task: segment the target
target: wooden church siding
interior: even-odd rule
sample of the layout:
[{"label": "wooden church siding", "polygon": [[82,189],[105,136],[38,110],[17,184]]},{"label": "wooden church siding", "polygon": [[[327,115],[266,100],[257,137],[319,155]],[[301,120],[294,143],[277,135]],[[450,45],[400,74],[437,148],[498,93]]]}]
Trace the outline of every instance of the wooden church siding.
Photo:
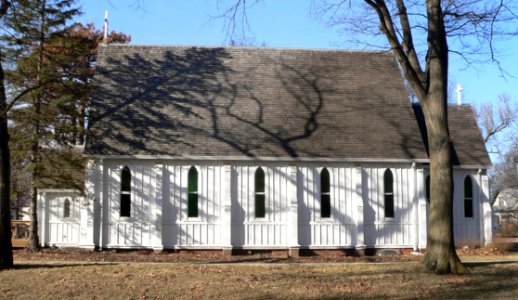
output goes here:
[{"label": "wooden church siding", "polygon": [[[151,246],[151,199],[154,194],[154,175],[153,164],[149,163],[140,163],[136,162],[124,164],[118,161],[108,165],[106,170],[107,176],[105,176],[107,189],[107,201],[103,207],[103,213],[104,217],[103,227],[107,226],[108,229],[103,231],[104,234],[109,233],[105,237],[104,244],[108,247],[125,247],[142,246],[147,247]],[[121,174],[122,170],[126,165],[131,173],[131,208],[130,217],[120,217],[121,181]]]},{"label": "wooden church siding", "polygon": [[[277,166],[265,165],[261,166],[239,165],[233,166],[234,181],[236,185],[235,197],[232,198],[231,237],[233,246],[245,248],[250,247],[287,247],[287,219],[289,199],[287,192],[290,179],[289,166]],[[255,205],[254,188],[255,172],[260,166],[265,174],[265,218],[256,218],[254,203]]]},{"label": "wooden church siding", "polygon": [[393,175],[394,211],[394,218],[385,218],[384,177],[387,168],[365,168],[367,179],[364,187],[366,191],[365,196],[364,216],[365,242],[368,247],[386,246],[401,247],[411,247],[415,244],[416,230],[415,226],[414,209],[415,192],[414,185],[414,170],[411,168],[389,168]]},{"label": "wooden church siding", "polygon": [[312,248],[323,247],[348,247],[353,246],[353,237],[355,234],[355,225],[353,213],[353,169],[348,167],[326,167],[330,174],[330,180],[331,214],[329,218],[321,218],[321,198],[320,187],[321,185],[320,178],[323,167],[303,166],[299,168],[299,188],[301,191],[299,207],[299,242],[302,247],[308,247]]},{"label": "wooden church siding", "polygon": [[[94,195],[91,204],[83,206],[79,229],[84,232],[83,225],[94,233],[82,234],[85,239],[93,239],[92,244],[108,248],[197,248],[226,249],[237,248],[262,249],[313,248],[317,249],[377,247],[426,248],[426,221],[428,205],[425,199],[425,181],[426,169],[413,168],[408,164],[392,164],[394,203],[394,218],[384,218],[384,173],[388,169],[379,164],[365,164],[361,167],[344,163],[298,163],[294,165],[284,162],[266,162],[260,165],[242,162],[178,161],[132,160],[107,160],[90,166],[87,195]],[[469,243],[483,244],[487,240],[479,235],[489,226],[482,221],[482,207],[479,199],[486,199],[487,188],[482,185],[486,176],[467,169],[455,169],[455,234],[458,245]],[[265,173],[265,189],[266,209],[264,218],[256,218],[254,208],[255,173],[259,165]],[[129,166],[131,173],[131,217],[120,217],[121,172],[124,166]],[[188,172],[193,165],[198,173],[198,218],[187,217],[188,195]],[[329,218],[321,218],[320,177],[324,167],[328,169],[330,180],[331,213]],[[60,215],[61,204],[47,207],[46,240],[59,241],[59,236],[67,235],[64,222],[51,226],[52,214]],[[464,218],[464,180],[469,173],[473,186],[474,218]],[[91,213],[97,204],[102,210],[102,214]],[[94,239],[97,227],[102,235],[98,242]],[[91,218],[92,222],[82,222],[83,215]],[[98,204],[93,203],[96,198],[105,199]],[[97,221],[103,219],[102,226],[96,227]],[[81,245],[89,244],[81,240]]]},{"label": "wooden church siding", "polygon": [[[192,164],[190,165],[168,165],[165,167],[163,187],[164,192],[163,221],[163,245],[167,248],[212,247],[217,246],[221,246],[221,225],[222,203],[224,192],[221,188],[224,175],[224,171],[223,166],[217,165]],[[188,217],[187,209],[188,209],[187,189],[188,173],[193,165],[198,172],[198,217]]]},{"label": "wooden church siding", "polygon": [[[481,240],[480,212],[481,212],[480,206],[481,202],[479,200],[481,187],[477,179],[476,173],[459,170],[454,175],[454,213],[453,217],[454,223],[454,237],[457,245],[467,245],[480,244]],[[464,214],[464,182],[467,176],[471,179],[473,198],[473,217],[467,218]]]},{"label": "wooden church siding", "polygon": [[[38,191],[38,197],[40,204],[38,215],[40,223],[39,230],[40,234],[41,244],[47,246],[74,246],[79,245],[80,239],[80,223],[81,219],[80,212],[80,204],[83,198],[76,191],[68,190],[44,190]],[[65,217],[65,201],[69,200],[69,215]]]}]

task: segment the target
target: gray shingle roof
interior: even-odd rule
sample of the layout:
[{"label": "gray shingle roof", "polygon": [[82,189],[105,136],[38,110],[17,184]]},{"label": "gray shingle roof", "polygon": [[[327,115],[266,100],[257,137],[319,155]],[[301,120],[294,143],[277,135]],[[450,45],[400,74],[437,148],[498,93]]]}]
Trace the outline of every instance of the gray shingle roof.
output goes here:
[{"label": "gray shingle roof", "polygon": [[450,136],[454,146],[455,165],[469,165],[490,166],[491,162],[484,144],[481,132],[478,127],[475,113],[470,105],[451,105],[448,107]]},{"label": "gray shingle roof", "polygon": [[249,157],[306,158],[426,159],[427,155],[414,114],[395,59],[391,53],[255,48],[220,48],[152,46],[107,46],[99,48],[89,132],[85,152],[91,155],[145,155]]}]

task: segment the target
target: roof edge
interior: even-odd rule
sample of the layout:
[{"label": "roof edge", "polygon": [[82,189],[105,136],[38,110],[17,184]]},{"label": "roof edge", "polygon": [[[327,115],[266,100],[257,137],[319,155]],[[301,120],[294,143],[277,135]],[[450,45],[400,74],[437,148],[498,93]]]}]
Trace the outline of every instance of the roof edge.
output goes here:
[{"label": "roof edge", "polygon": [[291,51],[314,52],[329,52],[352,53],[380,54],[387,54],[393,56],[391,49],[383,50],[365,50],[353,49],[313,48],[306,48],[284,47],[270,47],[248,46],[240,46],[196,45],[179,45],[169,44],[171,45],[163,44],[110,44],[106,45],[104,44],[100,44],[100,47],[105,48],[113,48],[117,47],[126,48],[186,48],[199,48],[216,49],[220,48],[229,49],[238,49],[261,50],[268,50]]},{"label": "roof edge", "polygon": [[236,156],[191,156],[187,155],[183,156],[159,155],[100,155],[84,154],[83,156],[88,158],[105,159],[131,159],[154,160],[195,160],[218,161],[252,161],[275,162],[364,162],[375,163],[382,162],[405,163],[428,163],[429,159],[407,159],[365,158],[312,158],[300,157],[296,158],[290,157],[258,157]]}]

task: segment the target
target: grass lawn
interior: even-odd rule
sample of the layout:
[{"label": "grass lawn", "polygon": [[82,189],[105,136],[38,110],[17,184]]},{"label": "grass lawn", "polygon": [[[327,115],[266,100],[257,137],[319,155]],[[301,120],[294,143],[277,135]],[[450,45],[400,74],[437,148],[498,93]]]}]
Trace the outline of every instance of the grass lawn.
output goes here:
[{"label": "grass lawn", "polygon": [[[5,299],[99,299],[103,298],[114,299],[287,299],[396,298],[518,298],[518,257],[489,257],[483,261],[467,263],[472,274],[457,276],[440,276],[421,272],[417,261],[373,262],[369,263],[353,262],[319,263],[312,264],[290,263],[273,264],[269,263],[229,263],[224,261],[216,263],[198,262],[155,263],[149,262],[88,262],[82,263],[70,261],[15,259],[15,269],[0,271],[0,298]],[[508,261],[495,261],[500,258],[504,258]]]}]

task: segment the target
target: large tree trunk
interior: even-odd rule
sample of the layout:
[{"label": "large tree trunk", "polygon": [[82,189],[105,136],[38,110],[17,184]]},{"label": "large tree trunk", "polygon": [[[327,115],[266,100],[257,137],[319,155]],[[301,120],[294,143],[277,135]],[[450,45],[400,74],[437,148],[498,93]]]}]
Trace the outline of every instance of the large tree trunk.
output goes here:
[{"label": "large tree trunk", "polygon": [[463,273],[467,271],[460,261],[455,250],[453,231],[453,180],[452,147],[448,129],[447,108],[448,50],[440,0],[428,0],[427,4],[428,20],[428,89],[427,98],[422,103],[427,128],[430,162],[430,214],[428,227],[427,250],[423,263],[426,269],[439,274],[454,273],[454,274]]},{"label": "large tree trunk", "polygon": [[27,249],[32,251],[36,251],[40,249],[40,245],[38,229],[39,227],[38,223],[37,202],[37,188],[33,187],[31,192],[30,209],[30,214],[31,224],[29,234],[29,241]]},{"label": "large tree trunk", "polygon": [[453,273],[453,274],[464,273],[467,271],[460,261],[456,253],[455,248],[453,232],[453,182],[452,159],[452,150],[449,136],[446,115],[447,117],[445,102],[440,100],[443,96],[431,94],[429,99],[428,108],[425,117],[427,121],[428,137],[430,160],[430,211],[428,227],[427,246],[426,256],[424,257],[423,264],[427,270],[440,274],[444,274]]},{"label": "large tree trunk", "polygon": [[8,143],[9,139],[7,120],[7,103],[4,82],[4,73],[0,58],[0,269],[12,268],[13,264],[13,257],[11,239],[11,228],[10,205],[10,155]]}]

